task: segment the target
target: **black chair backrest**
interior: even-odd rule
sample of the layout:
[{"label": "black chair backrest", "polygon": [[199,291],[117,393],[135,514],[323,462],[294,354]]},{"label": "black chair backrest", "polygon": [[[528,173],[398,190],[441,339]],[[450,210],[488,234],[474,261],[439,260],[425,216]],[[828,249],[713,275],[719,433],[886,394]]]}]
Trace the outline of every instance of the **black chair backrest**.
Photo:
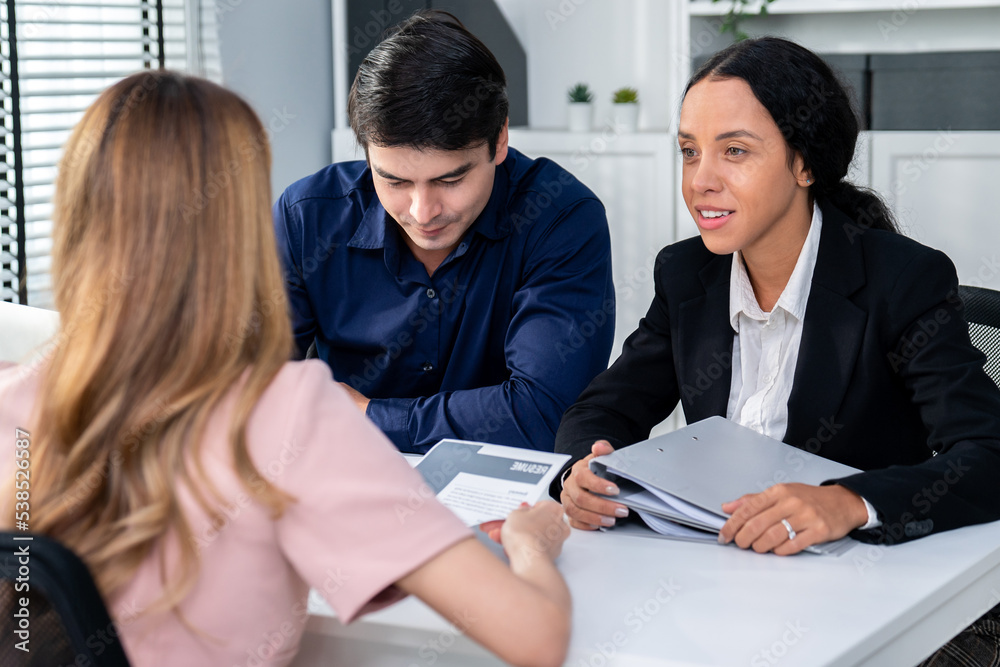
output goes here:
[{"label": "black chair backrest", "polygon": [[964,305],[964,313],[969,325],[970,336],[974,345],[986,355],[987,361],[984,367],[988,375],[1000,386],[1000,292],[990,289],[961,285],[958,291]]},{"label": "black chair backrest", "polygon": [[40,535],[25,533],[0,532],[0,635],[6,639],[0,645],[0,664],[4,667],[65,667],[80,665],[99,667],[128,667],[129,663],[101,596],[86,565],[71,551],[53,539]]}]

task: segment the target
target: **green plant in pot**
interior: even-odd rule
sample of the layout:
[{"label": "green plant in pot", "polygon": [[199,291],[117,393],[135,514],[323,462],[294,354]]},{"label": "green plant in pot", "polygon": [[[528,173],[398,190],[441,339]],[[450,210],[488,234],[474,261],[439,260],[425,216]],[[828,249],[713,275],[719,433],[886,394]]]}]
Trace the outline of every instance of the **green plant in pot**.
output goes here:
[{"label": "green plant in pot", "polygon": [[618,132],[629,133],[637,131],[638,121],[639,102],[637,89],[630,87],[621,87],[612,94],[612,120],[613,128]]},{"label": "green plant in pot", "polygon": [[592,108],[593,94],[588,84],[580,82],[568,90],[568,130],[575,132],[585,132],[591,129],[593,111]]}]

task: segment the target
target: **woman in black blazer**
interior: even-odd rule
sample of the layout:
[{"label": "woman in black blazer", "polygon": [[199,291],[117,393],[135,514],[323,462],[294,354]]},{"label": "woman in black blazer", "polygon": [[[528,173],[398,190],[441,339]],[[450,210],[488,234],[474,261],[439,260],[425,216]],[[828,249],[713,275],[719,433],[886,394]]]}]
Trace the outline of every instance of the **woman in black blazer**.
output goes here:
[{"label": "woman in black blazer", "polygon": [[[680,402],[689,423],[717,414],[753,423],[756,410],[785,442],[867,471],[819,488],[791,484],[743,497],[725,507],[733,515],[721,535],[743,547],[789,555],[817,542],[839,538],[868,524],[878,526],[854,533],[859,539],[891,543],[1000,517],[1000,391],[983,371],[984,356],[971,345],[957,292],[957,276],[948,257],[898,234],[889,212],[877,196],[845,183],[859,128],[847,94],[829,68],[812,52],[785,40],[765,38],[738,43],[710,59],[693,77],[685,94],[678,135],[683,161],[683,196],[701,234],[663,249],[656,260],[654,302],[612,367],[595,379],[563,417],[555,448],[578,459],[562,484],[561,498],[574,527],[609,526],[625,507],[590,494],[607,491],[607,483],[588,472],[586,462],[592,455],[639,441]],[[731,301],[741,295],[764,323],[754,340],[741,337]],[[788,332],[777,347],[761,343],[779,310]],[[757,354],[756,367],[736,361]],[[745,274],[742,294],[732,273]]]},{"label": "woman in black blazer", "polygon": [[[590,384],[562,418],[554,449],[574,456],[556,489],[574,528],[593,529],[628,515],[626,507],[594,494],[615,495],[618,488],[588,471],[588,459],[641,440],[681,402],[688,423],[720,414],[795,446],[866,471],[822,485],[780,484],[722,505],[730,516],[719,539],[762,552],[791,555],[810,545],[851,535],[861,540],[890,544],[966,525],[1000,519],[1000,390],[983,371],[984,356],[971,345],[951,261],[943,254],[898,234],[888,209],[876,195],[845,182],[860,128],[848,96],[828,66],[812,52],[784,39],[764,38],[737,43],[714,56],[693,76],[686,89],[677,136],[683,160],[682,193],[701,235],[663,248],[655,265],[655,298],[618,360]],[[997,657],[995,636],[984,650]]]}]

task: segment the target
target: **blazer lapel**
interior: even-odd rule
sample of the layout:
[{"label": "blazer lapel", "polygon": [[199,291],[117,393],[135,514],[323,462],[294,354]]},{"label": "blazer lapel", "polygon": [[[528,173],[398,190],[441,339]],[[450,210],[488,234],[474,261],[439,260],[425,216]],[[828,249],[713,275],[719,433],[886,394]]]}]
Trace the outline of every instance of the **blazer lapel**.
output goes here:
[{"label": "blazer lapel", "polygon": [[675,349],[681,352],[675,356],[682,405],[688,423],[718,415],[725,417],[732,376],[732,347],[734,334],[729,321],[729,281],[732,259],[731,255],[713,257],[698,274],[706,290],[702,295],[681,303],[678,310],[677,340]]},{"label": "blazer lapel", "polygon": [[797,363],[788,404],[788,424],[783,441],[802,445],[814,437],[835,418],[850,383],[862,342],[868,315],[848,298],[866,283],[861,245],[853,242],[859,232],[857,226],[836,208],[824,204],[820,244],[808,301]]}]

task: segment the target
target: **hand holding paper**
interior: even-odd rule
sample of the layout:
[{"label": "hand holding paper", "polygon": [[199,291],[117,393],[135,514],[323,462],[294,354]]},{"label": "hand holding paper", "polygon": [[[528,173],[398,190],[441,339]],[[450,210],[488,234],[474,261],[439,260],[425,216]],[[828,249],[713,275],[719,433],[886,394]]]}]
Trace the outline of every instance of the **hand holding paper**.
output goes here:
[{"label": "hand holding paper", "polygon": [[415,466],[440,502],[447,506],[469,526],[481,525],[486,532],[497,530],[510,513],[527,503],[531,504],[543,497],[556,474],[566,462],[568,455],[528,450],[505,446],[456,440],[443,440],[434,446]]},{"label": "hand holding paper", "polygon": [[587,530],[594,530],[603,527],[615,526],[616,518],[627,516],[628,510],[625,506],[600,497],[594,494],[609,495],[617,495],[618,489],[614,484],[598,476],[589,469],[589,461],[596,457],[610,454],[615,450],[606,440],[598,440],[593,444],[591,454],[574,464],[564,482],[560,498],[572,527]]},{"label": "hand holding paper", "polygon": [[562,544],[570,534],[570,529],[563,520],[563,509],[559,504],[552,501],[541,501],[532,507],[525,504],[511,512],[500,528],[500,542],[511,559],[512,567],[515,563],[515,554],[528,559],[534,554],[543,554],[552,561],[561,553]]},{"label": "hand holding paper", "polygon": [[[479,528],[482,532],[487,533],[488,537],[494,542],[501,544],[501,530],[506,520],[503,519],[485,522],[480,524]],[[527,505],[526,503],[522,503],[522,507]]]}]

